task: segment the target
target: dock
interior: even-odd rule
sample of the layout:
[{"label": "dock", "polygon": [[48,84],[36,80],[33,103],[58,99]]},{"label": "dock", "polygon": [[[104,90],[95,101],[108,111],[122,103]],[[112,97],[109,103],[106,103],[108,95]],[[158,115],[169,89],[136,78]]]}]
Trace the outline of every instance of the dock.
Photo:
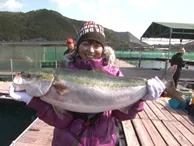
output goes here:
[{"label": "dock", "polygon": [[26,130],[22,132],[18,138],[11,142],[10,146],[51,146],[52,139],[53,135],[53,131],[54,127],[48,125],[38,118],[37,118]]},{"label": "dock", "polygon": [[190,117],[186,112],[180,109],[172,109],[165,100],[161,98],[155,101],[146,101],[145,108],[145,110],[139,113],[135,119],[122,122],[124,134],[125,134],[125,138],[127,145],[128,146],[155,146],[159,145],[164,146],[176,146],[181,145],[190,146],[194,145],[194,117]]},{"label": "dock", "polygon": [[9,86],[11,82],[6,82],[0,81],[0,94],[8,94],[8,92]]},{"label": "dock", "polygon": [[[141,112],[138,113],[135,119],[123,121],[121,122],[126,146],[155,146],[159,145],[162,146],[166,146],[170,145],[175,146],[181,145],[190,146],[194,145],[194,117],[189,116],[186,111],[179,109],[173,109],[170,107],[168,105],[165,98],[161,98],[155,101],[145,101],[145,109]],[[12,142],[10,146],[46,146],[51,145],[53,130],[53,128],[37,118],[19,137]]]},{"label": "dock", "polygon": [[[135,119],[123,121],[121,122],[122,134],[122,138],[126,146],[155,146],[159,145],[164,146],[171,146],[171,145],[175,146],[177,145],[194,146],[194,117],[189,116],[185,110],[179,109],[172,109],[168,104],[166,100],[168,98],[161,98],[155,101],[145,101],[145,109],[141,112],[138,113]],[[44,122],[37,118],[34,122],[29,125],[19,136],[10,143],[10,146],[47,146],[51,145],[53,135],[53,131],[54,127],[50,126]],[[8,96],[8,90],[10,82],[0,82],[0,95],[7,94]],[[128,72],[136,74],[138,73],[142,73],[142,69],[132,69],[130,70],[123,68],[123,72],[129,76]],[[151,71],[153,76],[155,74],[161,73],[161,70],[144,70],[144,74],[150,74]],[[5,98],[9,99],[9,97],[0,96],[0,98]],[[190,71],[187,77],[192,74]],[[194,80],[192,78],[187,81]]]}]

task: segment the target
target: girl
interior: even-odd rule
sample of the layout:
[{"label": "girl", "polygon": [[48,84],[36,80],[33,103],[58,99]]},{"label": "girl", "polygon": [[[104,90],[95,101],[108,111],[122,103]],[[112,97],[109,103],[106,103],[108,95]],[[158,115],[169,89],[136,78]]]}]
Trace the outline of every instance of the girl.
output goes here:
[{"label": "girl", "polygon": [[[69,111],[63,111],[63,116],[61,117],[58,116],[52,106],[42,101],[38,98],[33,98],[29,96],[26,92],[14,92],[14,89],[11,85],[10,90],[10,95],[13,99],[26,102],[28,106],[33,108],[37,110],[37,116],[45,122],[55,127],[54,132],[52,143],[53,146],[113,146],[116,144],[117,140],[115,124],[115,120],[126,120],[134,118],[137,112],[141,111],[143,108],[143,101],[141,100],[137,102],[128,108],[128,114],[123,113],[117,110],[111,111],[106,111],[102,113],[95,114],[87,113],[77,113]],[[73,53],[66,55],[62,60],[60,66],[63,67],[67,67],[71,69],[82,69],[86,70],[99,69],[99,68],[108,74],[114,76],[123,76],[123,75],[118,67],[112,65],[115,59],[114,52],[110,47],[105,47],[105,39],[104,30],[102,26],[95,23],[91,21],[84,23],[84,24],[79,33],[77,44],[77,50]],[[164,84],[156,77],[148,81],[148,95],[142,100],[154,100],[159,98],[164,89]]]}]

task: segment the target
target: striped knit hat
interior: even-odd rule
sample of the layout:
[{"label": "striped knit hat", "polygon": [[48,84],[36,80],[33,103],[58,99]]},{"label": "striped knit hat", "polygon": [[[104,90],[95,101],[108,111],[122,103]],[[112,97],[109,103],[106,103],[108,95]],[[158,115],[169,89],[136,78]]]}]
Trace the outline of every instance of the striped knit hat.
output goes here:
[{"label": "striped knit hat", "polygon": [[105,38],[104,29],[101,25],[97,24],[96,23],[92,21],[87,21],[89,22],[85,22],[80,30],[78,35],[77,46],[78,47],[81,42],[89,40],[93,40],[99,42],[102,46],[104,49],[105,42]]}]

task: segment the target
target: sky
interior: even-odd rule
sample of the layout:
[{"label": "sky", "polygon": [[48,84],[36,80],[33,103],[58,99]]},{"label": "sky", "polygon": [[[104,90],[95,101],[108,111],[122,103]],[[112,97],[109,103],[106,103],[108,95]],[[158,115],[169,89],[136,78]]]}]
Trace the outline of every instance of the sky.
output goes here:
[{"label": "sky", "polygon": [[152,22],[166,22],[189,23],[194,23],[194,13],[193,8],[194,4],[194,0],[0,0],[0,11],[24,12],[28,12],[32,10],[44,9],[53,10],[58,12],[67,17],[78,20],[88,21],[92,20],[102,25],[107,28],[120,32],[126,32],[126,31],[130,32],[139,39],[143,34]]}]

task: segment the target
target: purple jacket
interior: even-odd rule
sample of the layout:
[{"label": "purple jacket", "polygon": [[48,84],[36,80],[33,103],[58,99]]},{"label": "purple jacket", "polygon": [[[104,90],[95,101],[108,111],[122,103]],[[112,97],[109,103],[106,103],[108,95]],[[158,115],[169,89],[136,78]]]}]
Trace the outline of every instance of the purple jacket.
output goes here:
[{"label": "purple jacket", "polygon": [[[107,111],[101,114],[97,119],[93,125],[86,128],[85,129],[77,145],[80,146],[114,146],[116,143],[116,138],[115,119],[121,120],[125,120],[134,118],[137,112],[143,109],[143,101],[139,101],[133,105],[129,109],[129,114],[125,114],[117,110],[113,111]],[[54,132],[54,136],[52,142],[52,146],[72,146],[76,141],[77,137],[81,132],[85,122],[81,119],[75,119],[71,113],[68,111],[63,119],[57,116],[51,105],[44,102],[38,98],[33,98],[28,105],[28,106],[33,108],[37,110],[37,116],[42,120],[50,125],[55,127]],[[90,70],[94,68],[102,67],[102,70],[110,75],[117,76],[123,76],[123,75],[118,67],[106,65],[102,59],[87,61],[89,60],[83,60],[77,57],[74,63],[69,65],[69,68],[74,69],[83,69]]]}]

